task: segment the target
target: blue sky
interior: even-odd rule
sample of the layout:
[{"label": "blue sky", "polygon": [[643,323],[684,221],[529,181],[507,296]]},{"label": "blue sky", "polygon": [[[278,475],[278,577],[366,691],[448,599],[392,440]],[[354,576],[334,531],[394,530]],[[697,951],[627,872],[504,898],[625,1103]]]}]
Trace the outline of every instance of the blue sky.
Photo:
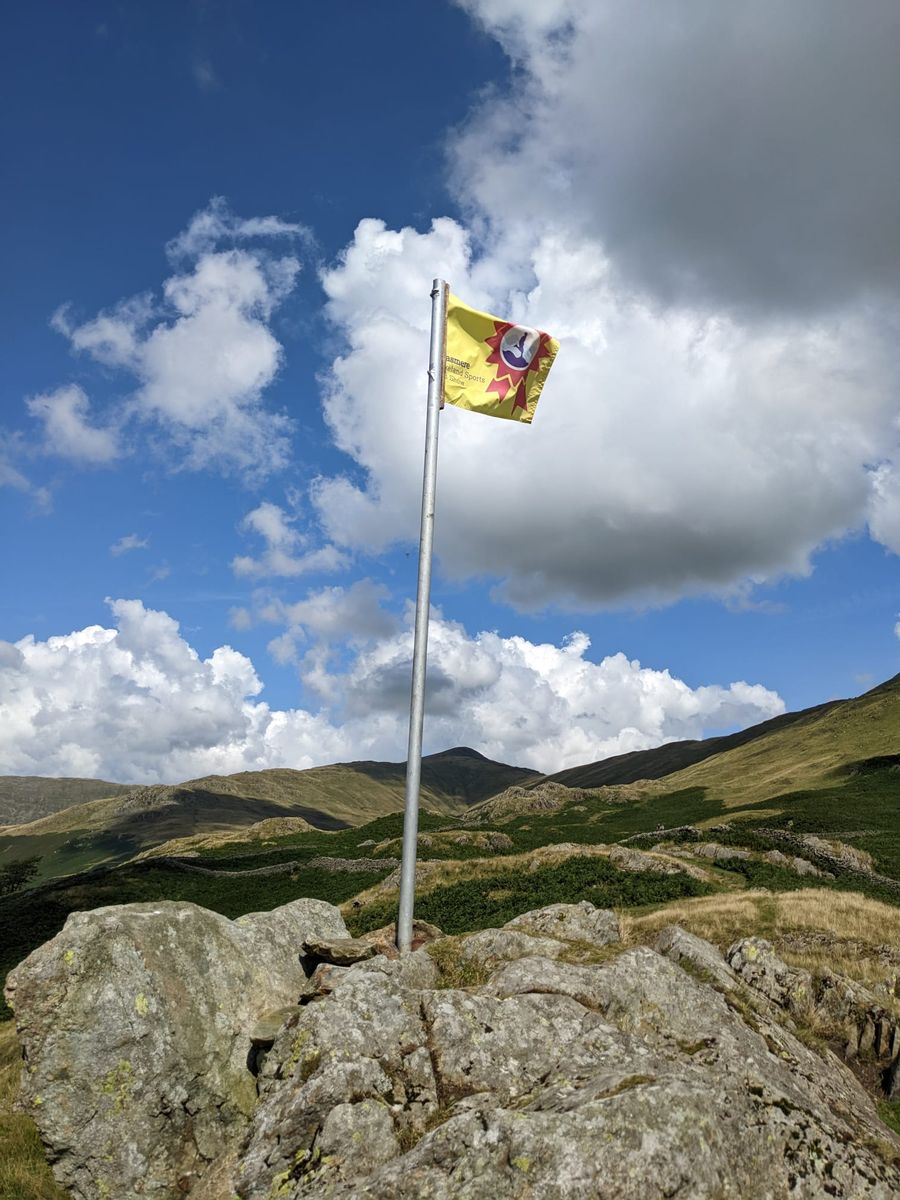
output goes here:
[{"label": "blue sky", "polygon": [[403,757],[431,275],[442,273],[471,304],[550,330],[563,346],[531,429],[448,409],[442,423],[428,750],[466,742],[495,757],[550,770],[676,737],[699,736],[862,690],[900,670],[900,411],[896,344],[900,183],[892,149],[900,92],[890,66],[900,32],[891,5],[872,0],[865,28],[845,27],[838,4],[751,5],[741,27],[705,0],[681,0],[671,29],[649,6],[495,0],[319,6],[213,0],[201,3],[29,5],[10,12],[0,57],[4,159],[0,497],[8,584],[0,595],[1,771],[149,779],[360,757]]}]

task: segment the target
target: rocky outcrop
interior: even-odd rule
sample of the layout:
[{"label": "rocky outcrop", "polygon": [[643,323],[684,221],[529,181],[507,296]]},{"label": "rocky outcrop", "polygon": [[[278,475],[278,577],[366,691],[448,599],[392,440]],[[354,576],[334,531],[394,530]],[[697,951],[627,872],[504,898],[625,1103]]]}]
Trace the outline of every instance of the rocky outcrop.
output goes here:
[{"label": "rocky outcrop", "polygon": [[592,794],[589,790],[568,787],[554,781],[547,781],[532,787],[515,785],[470,809],[461,819],[463,824],[472,825],[506,822],[524,814],[554,812],[569,804],[592,798]]},{"label": "rocky outcrop", "polygon": [[[418,850],[443,851],[448,858],[452,858],[456,847],[462,847],[481,850],[487,853],[505,853],[513,850],[514,844],[509,835],[496,831],[453,830],[419,834],[417,840]],[[374,851],[375,854],[400,854],[402,850],[402,838],[390,838],[378,843]]]},{"label": "rocky outcrop", "polygon": [[[240,878],[299,874],[311,870],[321,870],[334,873],[372,873],[392,871],[399,868],[400,860],[393,858],[364,858],[350,859],[328,856],[320,856],[305,860],[293,860],[250,869],[239,870],[216,868],[201,865],[192,857],[174,857],[156,854],[152,859],[152,864],[203,876]],[[144,856],[143,862],[150,861],[150,856]]]},{"label": "rocky outcrop", "polygon": [[[413,1200],[600,1197],[651,1198],[683,1194],[692,1198],[879,1197],[886,1200],[900,1188],[900,1142],[879,1123],[871,1102],[852,1074],[834,1059],[823,1059],[763,1012],[742,1017],[717,990],[651,949],[633,948],[601,966],[575,965],[540,955],[501,963],[484,987],[466,990],[411,986],[408,973],[421,952],[374,972],[375,959],[346,971],[330,993],[293,1016],[274,1042],[261,1077],[261,1098],[232,1183],[242,1200],[279,1196],[295,1200]],[[717,961],[729,979],[733,974],[715,949],[694,939],[694,956]]]},{"label": "rocky outcrop", "polygon": [[674,862],[671,857],[656,852],[648,853],[621,845],[615,844],[609,848],[609,860],[620,870],[637,873],[646,872],[651,874],[670,875],[682,873],[703,881],[709,878],[708,872],[683,861]]},{"label": "rocky outcrop", "polygon": [[[121,1095],[118,1168],[143,1155],[143,1172],[105,1194],[97,1179],[113,1177],[96,1153],[68,1147],[69,1174],[84,1198],[191,1195],[198,1200],[509,1200],[538,1196],[549,1199],[654,1200],[679,1195],[699,1199],[886,1200],[900,1193],[900,1140],[879,1121],[872,1101],[851,1071],[828,1051],[817,1052],[794,1036],[789,998],[800,980],[759,940],[738,942],[725,959],[713,946],[677,928],[662,931],[656,949],[622,946],[616,917],[585,902],[538,909],[498,929],[442,941],[396,959],[380,953],[345,966],[323,962],[298,995],[248,1022],[241,1037],[211,1012],[200,1040],[238,1051],[226,1060],[231,1070],[252,1047],[257,1080],[246,1070],[240,1086],[258,1089],[257,1104],[246,1103],[227,1126],[207,1088],[189,1089],[185,1107],[194,1123],[223,1130],[206,1176],[174,1174],[172,1146],[185,1145],[184,1127],[142,1107],[169,1175],[147,1165],[147,1149],[128,1114],[128,1105],[146,1100],[149,1065],[106,1092],[104,1083],[67,1080],[46,1021],[42,1041],[31,1034],[29,1065],[56,1088],[53,1119],[43,1125],[44,1136],[72,1110],[107,1112]],[[45,978],[67,994],[57,963],[66,954],[62,945],[17,972],[18,1019],[25,1031],[34,1024],[38,981]],[[478,946],[483,983],[449,987],[442,946],[461,953]],[[334,957],[348,948],[340,929],[299,934],[296,942]],[[132,1053],[146,1035],[119,1022],[115,1054]],[[98,960],[92,978],[97,994],[114,985],[115,962]],[[112,938],[120,962],[135,957],[124,932]],[[214,920],[203,929],[224,950],[229,935]],[[167,944],[169,920],[139,945]],[[272,989],[244,975],[243,989],[271,997]],[[588,944],[603,961],[570,960]],[[124,928],[134,940],[140,923],[126,915]],[[106,1030],[95,1026],[92,1037],[99,1052]],[[172,1022],[160,1006],[156,1023]]]},{"label": "rocky outcrop", "polygon": [[897,1095],[900,1051],[900,1021],[895,1008],[890,1008],[873,992],[857,981],[852,981],[826,970],[814,974],[801,968],[788,966],[775,953],[771,944],[763,938],[750,937],[740,940],[727,951],[726,959],[735,975],[756,992],[804,1023],[812,1024],[839,1044],[844,1058],[849,1061],[859,1060],[872,1066],[874,1076],[883,1078],[886,1094],[892,1098]]},{"label": "rocky outcrop", "polygon": [[798,856],[789,856],[776,849],[772,849],[764,854],[763,859],[773,865],[780,866],[793,871],[800,875],[833,878],[833,874],[816,866],[808,860]]},{"label": "rocky outcrop", "polygon": [[245,1126],[256,1102],[255,1084],[247,1066],[250,1031],[265,1011],[295,1002],[306,980],[297,953],[303,941],[347,935],[339,911],[322,901],[299,900],[271,912],[251,914],[233,921],[189,903],[163,901],[104,908],[70,915],[61,933],[29,956],[7,979],[7,997],[14,1010],[24,1056],[21,1102],[38,1124],[58,1181],[74,1197],[95,1200],[184,1195]]}]

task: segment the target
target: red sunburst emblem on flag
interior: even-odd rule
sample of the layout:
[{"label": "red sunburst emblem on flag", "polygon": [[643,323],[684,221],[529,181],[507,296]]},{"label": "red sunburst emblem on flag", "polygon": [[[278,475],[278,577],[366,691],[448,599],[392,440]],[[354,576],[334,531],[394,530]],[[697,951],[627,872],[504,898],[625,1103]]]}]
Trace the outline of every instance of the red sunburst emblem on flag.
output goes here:
[{"label": "red sunburst emblem on flag", "polygon": [[541,331],[509,322],[494,320],[495,333],[484,340],[492,349],[486,361],[496,367],[495,377],[487,387],[487,392],[496,392],[501,402],[505,401],[510,391],[514,391],[512,412],[521,409],[527,412],[526,389],[527,378],[530,372],[536,372],[543,359],[550,355],[550,335]]}]

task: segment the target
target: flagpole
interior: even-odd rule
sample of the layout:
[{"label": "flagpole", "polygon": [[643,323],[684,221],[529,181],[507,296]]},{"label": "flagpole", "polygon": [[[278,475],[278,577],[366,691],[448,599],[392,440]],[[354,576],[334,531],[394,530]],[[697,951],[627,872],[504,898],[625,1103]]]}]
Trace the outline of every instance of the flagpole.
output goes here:
[{"label": "flagpole", "polygon": [[420,788],[427,649],[436,486],[439,415],[442,404],[449,286],[444,280],[434,279],[431,292],[432,306],[428,382],[425,449],[418,572],[405,797],[405,809],[397,933],[397,946],[402,953],[411,950],[415,889],[419,794]]}]

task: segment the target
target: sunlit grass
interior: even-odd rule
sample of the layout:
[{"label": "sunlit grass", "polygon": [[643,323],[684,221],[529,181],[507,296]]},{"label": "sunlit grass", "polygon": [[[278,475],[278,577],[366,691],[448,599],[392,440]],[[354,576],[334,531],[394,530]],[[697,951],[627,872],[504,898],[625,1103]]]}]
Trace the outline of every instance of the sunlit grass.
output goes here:
[{"label": "sunlit grass", "polygon": [[37,1130],[32,1120],[24,1114],[13,1111],[13,1106],[18,1087],[21,1064],[19,1047],[13,1021],[0,1022],[0,1200],[66,1200],[66,1194],[55,1183],[46,1160]]}]

